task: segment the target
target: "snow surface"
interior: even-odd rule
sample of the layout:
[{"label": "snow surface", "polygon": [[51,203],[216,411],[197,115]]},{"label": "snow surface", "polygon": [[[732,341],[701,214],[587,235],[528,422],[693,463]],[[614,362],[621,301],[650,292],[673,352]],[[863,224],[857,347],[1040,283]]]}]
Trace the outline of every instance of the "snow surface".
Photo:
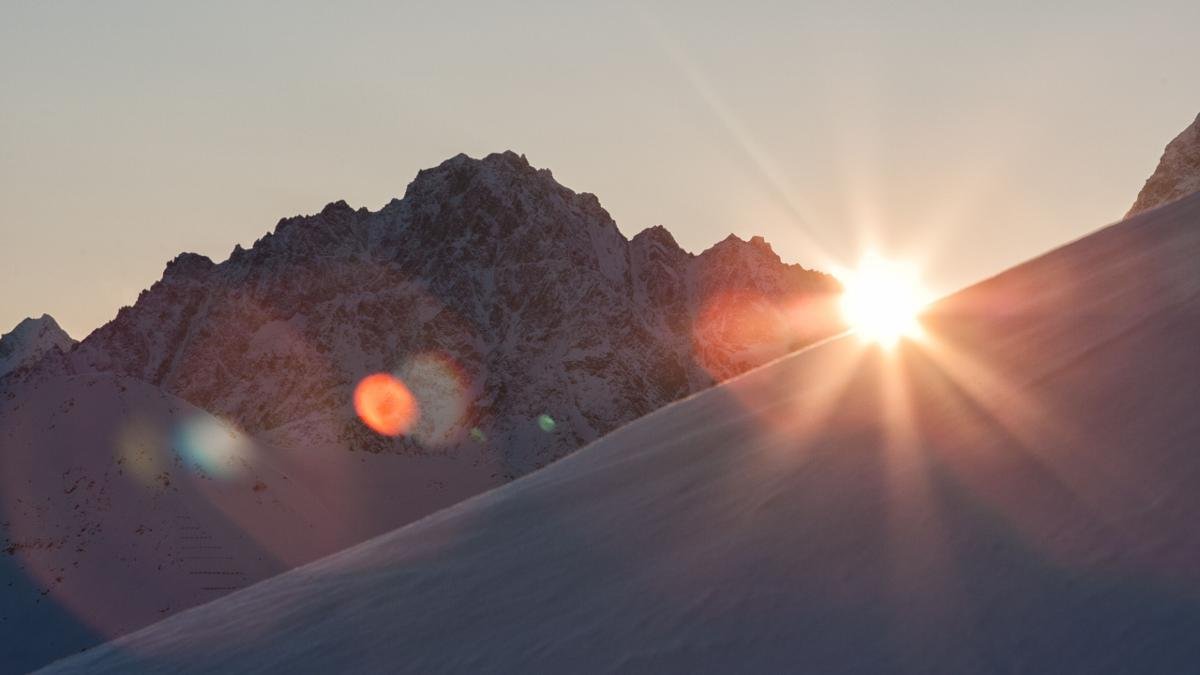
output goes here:
[{"label": "snow surface", "polygon": [[1200,664],[1200,489],[1200,414],[1200,266],[1200,195],[1114,225],[939,302],[925,321],[926,337],[885,353],[848,336],[830,340],[646,416],[540,471],[365,543],[178,615],[55,665],[46,672],[335,672],[616,672],[976,672],[1179,673]]},{"label": "snow surface", "polygon": [[351,453],[340,447],[290,451],[263,444],[208,413],[141,381],[103,373],[41,379],[0,393],[0,629],[0,672],[23,672],[196,605],[399,526],[501,482],[496,468],[439,458]]}]

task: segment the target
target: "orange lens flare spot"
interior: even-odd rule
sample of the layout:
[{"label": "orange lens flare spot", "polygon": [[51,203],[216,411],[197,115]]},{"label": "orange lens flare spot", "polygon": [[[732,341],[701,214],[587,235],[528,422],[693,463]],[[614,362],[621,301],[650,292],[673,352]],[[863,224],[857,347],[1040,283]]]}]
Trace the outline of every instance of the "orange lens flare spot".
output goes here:
[{"label": "orange lens flare spot", "polygon": [[389,436],[397,436],[407,433],[416,421],[419,413],[417,402],[410,390],[398,379],[387,373],[377,373],[365,377],[357,386],[354,393],[354,406],[357,414],[363,423],[379,434]]},{"label": "orange lens flare spot", "polygon": [[781,356],[789,351],[793,336],[785,312],[767,297],[753,291],[735,291],[724,293],[717,293],[705,299],[695,321],[692,338],[699,365],[716,379],[721,380],[734,376],[751,367]]}]

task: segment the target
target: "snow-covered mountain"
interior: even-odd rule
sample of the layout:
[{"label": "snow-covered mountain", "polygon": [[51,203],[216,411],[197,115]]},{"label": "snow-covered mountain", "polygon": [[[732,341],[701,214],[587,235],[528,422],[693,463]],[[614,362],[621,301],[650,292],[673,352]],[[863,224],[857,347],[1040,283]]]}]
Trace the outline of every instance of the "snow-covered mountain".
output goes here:
[{"label": "snow-covered mountain", "polygon": [[1188,195],[1200,190],[1200,115],[1195,121],[1168,144],[1155,171],[1145,183],[1128,215],[1136,214]]},{"label": "snow-covered mountain", "polygon": [[10,332],[0,336],[0,376],[20,368],[33,366],[44,356],[51,351],[68,352],[75,342],[57,323],[51,316],[44,314],[39,318],[27,318],[18,323]]},{"label": "snow-covered mountain", "polygon": [[[418,175],[402,198],[373,213],[336,202],[314,215],[286,219],[246,251],[239,247],[220,265],[200,255],[182,254],[167,265],[163,278],[49,370],[62,373],[106,372],[142,379],[282,446],[332,445],[411,454],[495,454],[514,476],[544,464],[647,412],[832,333],[837,328],[829,299],[838,286],[830,276],[784,263],[760,237],[747,242],[732,236],[696,256],[682,250],[666,230],[656,226],[627,241],[593,195],[574,193],[512,152],[476,160],[462,154]],[[355,383],[375,370],[400,373],[414,390],[424,414],[413,434],[398,440],[376,436],[355,419],[351,404]]]},{"label": "snow-covered mountain", "polygon": [[[26,670],[402,525],[538,467],[651,410],[829,334],[837,328],[830,306],[836,283],[826,275],[783,263],[764,240],[730,237],[696,256],[682,250],[662,226],[625,239],[593,196],[569,191],[513,153],[476,160],[461,155],[418,175],[404,196],[375,213],[334,202],[317,215],[286,219],[248,250],[238,248],[221,264],[187,253],[170,262],[162,278],[108,324],[74,346],[49,318],[23,322],[4,343],[23,356],[0,385],[0,582],[0,628],[6,636],[0,671]],[[399,440],[374,435],[355,418],[351,403],[355,383],[375,370],[397,373],[419,398],[421,416],[411,435]],[[219,552],[219,565],[185,553],[197,545]]]},{"label": "snow-covered mountain", "polygon": [[558,463],[376,539],[171,618],[51,667],[49,672],[221,671],[506,672],[1176,673],[1193,671],[1200,660],[1200,532],[1194,525],[1200,509],[1200,418],[1194,411],[1200,392],[1200,194],[1118,223],[935,304],[925,322],[925,337],[885,352],[847,336],[830,340],[639,419]]}]

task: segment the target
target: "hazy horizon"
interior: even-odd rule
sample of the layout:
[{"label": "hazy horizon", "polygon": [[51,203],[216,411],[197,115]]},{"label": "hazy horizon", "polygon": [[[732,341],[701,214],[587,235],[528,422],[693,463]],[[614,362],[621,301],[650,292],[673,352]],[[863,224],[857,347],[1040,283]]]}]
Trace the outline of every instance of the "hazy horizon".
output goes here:
[{"label": "hazy horizon", "polygon": [[1200,7],[1183,1],[1133,8],[1110,3],[1036,7],[834,6],[800,7],[768,2],[741,8],[655,3],[584,9],[548,3],[511,9],[467,3],[392,7],[357,2],[330,8],[308,3],[179,7],[130,2],[98,6],[76,3],[9,7],[0,30],[0,77],[7,111],[0,124],[1,333],[26,317],[49,313],[80,339],[160,277],[165,262],[185,250],[220,260],[270,231],[281,217],[317,211],[336,199],[375,210],[402,193],[414,174],[462,151],[476,157],[511,148],[573,190],[595,193],[627,237],[659,223],[695,253],[731,233],[764,236],[785,260],[820,269],[851,262],[867,248],[918,261],[936,292],[949,291],[1117,220],[1127,211],[1167,143],[1200,112],[1193,72],[1200,46],[1191,36]]}]

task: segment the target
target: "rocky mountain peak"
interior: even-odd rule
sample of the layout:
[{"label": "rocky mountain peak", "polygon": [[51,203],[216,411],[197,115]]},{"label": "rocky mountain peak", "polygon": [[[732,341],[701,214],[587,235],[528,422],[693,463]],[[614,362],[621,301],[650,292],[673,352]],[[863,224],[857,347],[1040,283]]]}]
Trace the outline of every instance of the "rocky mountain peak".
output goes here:
[{"label": "rocky mountain peak", "polygon": [[46,313],[37,318],[27,318],[18,323],[10,332],[0,336],[0,376],[17,369],[34,365],[49,353],[56,352],[65,353],[73,347],[75,342],[57,323],[54,318]]},{"label": "rocky mountain peak", "polygon": [[[666,228],[654,226],[628,241],[594,195],[570,190],[514,152],[503,152],[476,159],[461,154],[417,174],[402,198],[373,213],[336,200],[314,215],[282,219],[273,231],[219,265],[199,254],[180,254],[157,283],[72,351],[65,372],[110,372],[144,380],[283,446],[322,444],[401,453],[486,453],[517,475],[546,463],[645,413],[835,331],[820,312],[798,317],[793,306],[818,306],[837,285],[826,275],[783,263],[760,236],[747,241],[732,237],[697,256],[682,250]],[[380,370],[414,378],[421,409],[430,411],[429,427],[401,440],[375,436],[356,419],[350,402],[357,381]]]},{"label": "rocky mountain peak", "polygon": [[736,235],[731,233],[724,239],[701,253],[700,257],[715,262],[731,262],[736,259],[763,260],[779,265],[783,264],[781,259],[763,237],[755,235],[748,241],[742,239]]},{"label": "rocky mountain peak", "polygon": [[749,244],[761,250],[768,252],[774,253],[774,252],[770,244],[760,235],[753,235],[749,241]]},{"label": "rocky mountain peak", "polygon": [[1127,217],[1178,199],[1200,190],[1200,114],[1194,121],[1166,146],[1165,150],[1155,171],[1145,183]]},{"label": "rocky mountain peak", "polygon": [[661,225],[655,225],[641,231],[633,237],[630,243],[632,248],[636,250],[657,250],[667,252],[668,255],[677,255],[685,257],[692,257],[682,249],[668,229]]},{"label": "rocky mountain peak", "polygon": [[355,210],[351,207],[343,200],[337,200],[326,205],[320,213],[321,217],[330,220],[334,219],[354,213]]},{"label": "rocky mountain peak", "polygon": [[549,170],[540,170],[531,166],[524,155],[519,155],[511,151],[490,154],[479,160],[462,153],[444,161],[434,168],[421,170],[406,190],[404,200],[455,197],[474,190],[485,190],[499,196],[518,196],[519,192],[561,189]]},{"label": "rocky mountain peak", "polygon": [[215,264],[209,257],[200,254],[189,252],[183,252],[167,263],[164,272],[164,279],[175,278],[198,278],[213,268]]}]

